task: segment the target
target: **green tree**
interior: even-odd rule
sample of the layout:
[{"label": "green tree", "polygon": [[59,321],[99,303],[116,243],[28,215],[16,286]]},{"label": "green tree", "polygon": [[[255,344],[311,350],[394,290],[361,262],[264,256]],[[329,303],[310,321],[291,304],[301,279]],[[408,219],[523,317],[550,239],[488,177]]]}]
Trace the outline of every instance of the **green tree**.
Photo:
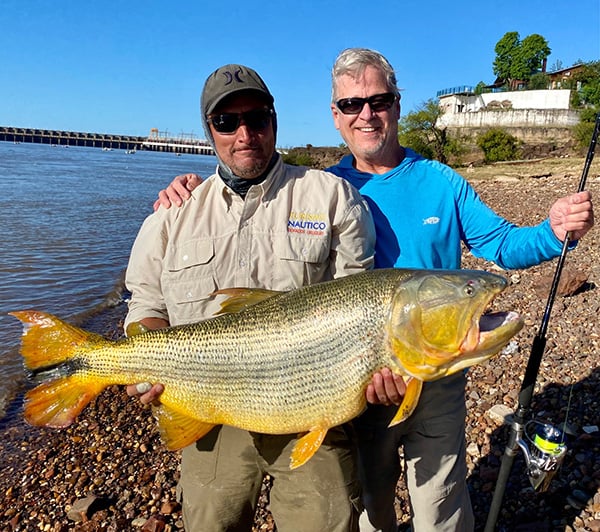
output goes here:
[{"label": "green tree", "polygon": [[526,87],[530,90],[543,90],[548,89],[549,81],[548,75],[542,72],[539,72],[532,75]]},{"label": "green tree", "polygon": [[514,160],[517,159],[520,153],[519,148],[519,142],[517,138],[503,130],[499,128],[493,128],[478,137],[477,142],[478,146],[483,150],[485,162],[489,163],[493,162]]},{"label": "green tree", "polygon": [[445,149],[448,144],[448,139],[446,129],[437,127],[436,124],[443,111],[435,99],[430,99],[422,104],[417,110],[409,113],[399,122],[399,140],[402,145],[409,147],[427,158],[436,159],[443,163],[447,163],[447,155]]},{"label": "green tree", "polygon": [[485,90],[486,84],[482,81],[480,81],[476,86],[474,90],[474,93],[478,95],[479,95],[485,92]]},{"label": "green tree", "polygon": [[575,74],[572,79],[566,84],[566,88],[572,88],[572,102],[574,106],[580,108],[580,122],[574,128],[574,135],[579,146],[583,149],[589,146],[593,131],[595,127],[596,116],[600,111],[600,60],[586,63],[578,63],[584,65],[583,69]]},{"label": "green tree", "polygon": [[493,64],[493,71],[496,76],[510,85],[513,80],[529,80],[531,76],[540,70],[544,60],[549,56],[551,51],[546,40],[541,35],[535,34],[530,35],[521,41],[520,37],[518,32],[507,32],[497,43],[495,47],[496,57]]},{"label": "green tree", "polygon": [[583,70],[575,74],[571,88],[576,89],[579,87],[580,97],[581,104],[585,106],[600,109],[600,61],[592,61],[594,62],[585,63]]},{"label": "green tree", "polygon": [[493,64],[493,71],[496,76],[503,80],[508,80],[512,79],[511,67],[516,60],[516,56],[518,53],[518,48],[520,44],[520,40],[518,32],[507,32],[496,44],[495,49],[496,57]]},{"label": "green tree", "polygon": [[551,52],[548,42],[540,34],[533,34],[524,38],[521,43],[521,51],[522,59],[525,65],[526,71],[526,75],[529,76],[536,73],[541,72],[544,60],[547,59]]}]

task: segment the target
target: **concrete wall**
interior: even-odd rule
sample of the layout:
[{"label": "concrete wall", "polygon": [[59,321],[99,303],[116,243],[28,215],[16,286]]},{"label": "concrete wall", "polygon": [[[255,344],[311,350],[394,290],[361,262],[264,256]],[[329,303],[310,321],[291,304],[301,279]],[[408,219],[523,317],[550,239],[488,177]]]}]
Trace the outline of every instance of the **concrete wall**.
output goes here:
[{"label": "concrete wall", "polygon": [[438,126],[455,127],[569,127],[579,123],[579,112],[569,109],[570,95],[571,90],[534,90],[530,91],[521,91],[486,93],[478,95],[470,94],[456,94],[440,97],[439,103],[444,112],[438,122]]},{"label": "concrete wall", "polygon": [[556,127],[561,128],[573,126],[579,123],[579,111],[564,109],[506,109],[504,110],[491,110],[450,114],[445,112],[438,120],[437,127],[464,128],[487,128],[498,127],[502,128],[519,127]]},{"label": "concrete wall", "polygon": [[512,109],[557,109],[568,110],[570,106],[570,90],[529,90],[525,91],[519,91],[495,93],[485,93],[480,96],[487,107],[494,101],[500,102],[510,101],[512,105]]},{"label": "concrete wall", "polygon": [[477,95],[470,93],[458,93],[439,97],[439,104],[446,114],[457,114],[467,112],[477,112],[491,107],[501,109],[560,109],[567,110],[570,106],[570,90],[533,90],[529,91],[521,91],[486,93]]}]

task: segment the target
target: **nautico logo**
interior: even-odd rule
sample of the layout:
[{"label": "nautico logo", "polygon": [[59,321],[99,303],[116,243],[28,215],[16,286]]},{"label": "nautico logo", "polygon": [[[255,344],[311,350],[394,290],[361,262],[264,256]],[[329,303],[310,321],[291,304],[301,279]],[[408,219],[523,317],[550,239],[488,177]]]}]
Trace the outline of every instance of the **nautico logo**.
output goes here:
[{"label": "nautico logo", "polygon": [[324,213],[312,213],[291,211],[288,223],[288,232],[308,234],[311,235],[319,236],[324,234],[328,226],[328,220]]}]

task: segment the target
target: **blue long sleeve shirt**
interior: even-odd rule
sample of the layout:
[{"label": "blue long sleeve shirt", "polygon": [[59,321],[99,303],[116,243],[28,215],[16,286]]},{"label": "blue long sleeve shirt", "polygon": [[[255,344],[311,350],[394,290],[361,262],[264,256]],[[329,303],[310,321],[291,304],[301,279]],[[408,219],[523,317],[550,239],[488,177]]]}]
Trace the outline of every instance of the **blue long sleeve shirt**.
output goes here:
[{"label": "blue long sleeve shirt", "polygon": [[502,218],[486,205],[466,180],[446,165],[426,159],[407,148],[405,156],[400,165],[385,174],[372,174],[358,171],[352,166],[353,158],[350,154],[327,170],[346,179],[359,190],[371,208],[376,228],[376,245],[375,268],[393,267],[458,269],[461,263],[461,240],[474,255],[492,261],[504,269],[524,268],[558,256],[563,245],[554,234],[547,219],[539,225],[531,227],[519,227]]}]

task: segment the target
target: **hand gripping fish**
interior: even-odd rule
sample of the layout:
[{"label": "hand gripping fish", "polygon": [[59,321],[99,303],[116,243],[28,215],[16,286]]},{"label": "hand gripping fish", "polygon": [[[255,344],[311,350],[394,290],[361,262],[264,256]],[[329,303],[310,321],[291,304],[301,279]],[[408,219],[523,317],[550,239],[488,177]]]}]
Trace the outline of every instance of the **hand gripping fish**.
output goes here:
[{"label": "hand gripping fish", "polygon": [[423,381],[435,380],[487,359],[500,351],[524,324],[515,312],[483,314],[490,301],[508,285],[504,277],[481,271],[378,269],[284,293],[249,289],[228,289],[217,292],[229,296],[221,310],[226,313],[195,324],[156,330],[114,342],[68,324],[51,315],[29,310],[10,313],[25,323],[21,350],[26,368],[44,382],[28,392],[25,398],[25,419],[35,426],[68,427],[84,407],[108,385],[158,381],[165,385],[157,415],[160,432],[167,447],[173,450],[189,445],[221,423],[260,433],[279,434],[303,433],[293,451],[290,468],[301,466],[316,452],[329,429],[359,415],[366,406],[365,390],[374,372],[386,367],[405,378],[408,391],[391,424],[401,423],[412,413],[419,399]]}]

